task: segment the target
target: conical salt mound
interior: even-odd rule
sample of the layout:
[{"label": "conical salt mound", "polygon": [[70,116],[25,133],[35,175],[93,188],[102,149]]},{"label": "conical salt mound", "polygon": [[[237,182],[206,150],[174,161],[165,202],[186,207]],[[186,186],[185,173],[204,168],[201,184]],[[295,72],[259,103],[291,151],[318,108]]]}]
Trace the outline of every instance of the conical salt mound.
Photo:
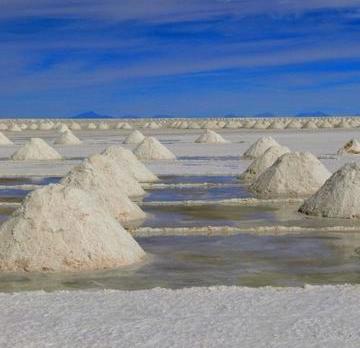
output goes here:
[{"label": "conical salt mound", "polygon": [[227,143],[229,142],[222,137],[222,136],[217,133],[209,129],[207,130],[195,140],[195,143],[218,144],[221,143]]},{"label": "conical salt mound", "polygon": [[337,153],[338,155],[351,154],[360,154],[360,142],[354,139],[352,139],[346,143],[343,147],[339,149]]},{"label": "conical salt mound", "polygon": [[317,191],[324,183],[328,179],[331,174],[315,156],[307,152],[305,153],[294,152],[287,153],[278,158],[274,164],[262,173],[250,187],[250,190],[260,197],[271,198],[280,196],[291,197],[301,197],[310,195]]},{"label": "conical salt mound", "polygon": [[11,160],[35,160],[33,161],[42,160],[61,160],[62,156],[42,139],[38,138],[31,138],[30,140],[11,156]]},{"label": "conical salt mound", "polygon": [[124,144],[138,144],[142,142],[145,138],[145,136],[140,132],[141,131],[135,130],[129,134],[124,141]]},{"label": "conical salt mound", "polygon": [[102,155],[111,159],[117,162],[122,168],[126,170],[138,181],[142,183],[147,182],[153,182],[158,181],[157,175],[155,175],[129,150],[117,145],[112,145],[102,152]]},{"label": "conical salt mound", "polygon": [[0,145],[10,145],[14,143],[6,137],[1,131],[0,134]]},{"label": "conical salt mound", "polygon": [[154,137],[147,137],[135,148],[134,153],[138,159],[143,160],[173,160],[177,157]]},{"label": "conical salt mound", "polygon": [[360,165],[356,163],[348,163],[334,173],[316,193],[304,202],[298,211],[310,215],[334,218],[360,218]]},{"label": "conical salt mound", "polygon": [[143,250],[126,230],[98,204],[94,197],[75,187],[67,187],[57,184],[47,186],[37,190],[28,195],[20,208],[0,227],[0,270],[7,272],[25,271],[30,272],[91,271],[118,267],[132,264],[140,261],[145,255]]},{"label": "conical salt mound", "polygon": [[54,144],[63,145],[77,145],[81,144],[81,140],[72,132],[70,130],[63,133],[57,138],[55,140]]},{"label": "conical salt mound", "polygon": [[76,145],[81,144],[81,142],[71,131],[67,131],[63,133],[54,141],[55,144],[68,145]]},{"label": "conical salt mound", "polygon": [[57,127],[57,131],[60,133],[64,133],[70,131],[70,130],[66,124],[61,124]]},{"label": "conical salt mound", "polygon": [[20,132],[23,130],[18,126],[20,125],[14,124],[9,128],[10,131],[15,132]]},{"label": "conical salt mound", "polygon": [[127,224],[131,222],[143,220],[146,216],[144,212],[134,203],[129,198],[124,190],[124,186],[127,183],[121,183],[121,177],[116,179],[109,176],[109,172],[107,173],[101,170],[96,169],[89,161],[84,161],[83,163],[75,167],[61,180],[61,184],[68,186],[74,186],[83,190],[95,196],[100,205],[114,217],[123,224]]},{"label": "conical salt mound", "polygon": [[240,175],[240,179],[246,180],[248,181],[252,181],[256,179],[267,169],[272,166],[279,157],[286,153],[289,153],[290,151],[288,147],[277,145],[279,146],[273,146],[266,150],[264,154],[255,159],[246,170],[245,172]]},{"label": "conical salt mound", "polygon": [[131,175],[127,169],[122,167],[117,161],[113,159],[108,156],[104,156],[100,154],[96,154],[91,156],[84,161],[84,165],[91,165],[95,169],[96,173],[101,173],[102,175],[107,177],[107,180],[111,181],[113,186],[117,185],[121,189],[123,193],[129,197],[137,197],[145,195],[145,192],[138,181]]},{"label": "conical salt mound", "polygon": [[265,136],[259,139],[246,150],[244,154],[244,158],[253,159],[254,159],[262,155],[266,150],[272,146],[280,146],[272,137],[268,136]]}]

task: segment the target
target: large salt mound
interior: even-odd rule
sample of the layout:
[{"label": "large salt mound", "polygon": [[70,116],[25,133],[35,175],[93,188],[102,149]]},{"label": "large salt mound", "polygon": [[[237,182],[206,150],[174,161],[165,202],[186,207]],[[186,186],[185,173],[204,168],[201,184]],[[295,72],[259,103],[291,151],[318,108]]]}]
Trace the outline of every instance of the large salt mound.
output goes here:
[{"label": "large salt mound", "polygon": [[207,130],[195,140],[195,143],[203,143],[212,144],[227,143],[229,142],[222,137],[222,136],[217,133],[209,129]]},{"label": "large salt mound", "polygon": [[20,132],[23,130],[18,126],[20,125],[14,124],[9,128],[9,131],[16,132]]},{"label": "large salt mound", "polygon": [[245,158],[254,159],[262,155],[266,150],[272,146],[280,146],[273,138],[269,136],[266,136],[259,139],[246,150],[243,156]]},{"label": "large salt mound", "polygon": [[102,155],[108,157],[113,160],[117,162],[121,167],[129,172],[137,181],[142,182],[153,182],[158,181],[158,177],[154,174],[129,150],[117,145],[112,145],[102,152]]},{"label": "large salt mound", "polygon": [[10,145],[14,143],[6,137],[1,131],[0,134],[0,145]]},{"label": "large salt mound", "polygon": [[356,163],[348,163],[334,173],[316,193],[305,201],[298,211],[310,215],[334,218],[360,218],[360,165]]},{"label": "large salt mound", "polygon": [[139,130],[135,130],[129,134],[124,141],[125,144],[138,144],[142,142],[145,138],[145,137]]},{"label": "large salt mound", "polygon": [[260,175],[268,168],[272,166],[279,157],[286,153],[290,152],[289,148],[284,146],[276,145],[278,146],[273,146],[266,150],[264,154],[255,159],[245,171],[245,172],[240,175],[240,178],[244,180],[253,181]]},{"label": "large salt mound", "polygon": [[317,191],[329,177],[330,173],[316,157],[310,153],[291,152],[285,154],[278,158],[274,164],[262,173],[250,187],[250,190],[259,196],[269,198],[281,196],[292,197],[300,197],[310,195]]},{"label": "large salt mound", "polygon": [[119,267],[139,262],[146,254],[132,237],[115,219],[99,206],[95,199],[84,191],[74,187],[67,187],[58,184],[47,186],[31,193],[25,200],[21,207],[0,227],[0,270],[9,272],[22,271],[30,272],[63,271],[88,271]]},{"label": "large salt mound", "polygon": [[177,157],[168,149],[155,138],[153,137],[147,137],[134,149],[134,153],[138,159],[143,160],[173,160]]},{"label": "large salt mound", "polygon": [[54,143],[56,144],[67,145],[76,145],[81,144],[81,141],[69,130],[70,131],[66,131],[59,136],[55,141]]},{"label": "large salt mound", "polygon": [[120,179],[109,177],[109,173],[97,169],[88,161],[84,161],[83,163],[75,167],[61,180],[61,184],[68,186],[74,186],[83,190],[95,196],[100,205],[114,217],[123,224],[127,224],[130,222],[142,220],[146,217],[145,213],[134,203],[129,198],[124,191],[124,185]]},{"label": "large salt mound", "polygon": [[39,138],[31,138],[28,142],[23,145],[19,150],[14,153],[11,157],[12,160],[59,160],[63,157],[54,149],[43,140]]},{"label": "large salt mound", "polygon": [[339,149],[337,153],[338,155],[349,154],[360,154],[360,144],[357,140],[353,139],[352,139],[346,143],[343,147]]}]

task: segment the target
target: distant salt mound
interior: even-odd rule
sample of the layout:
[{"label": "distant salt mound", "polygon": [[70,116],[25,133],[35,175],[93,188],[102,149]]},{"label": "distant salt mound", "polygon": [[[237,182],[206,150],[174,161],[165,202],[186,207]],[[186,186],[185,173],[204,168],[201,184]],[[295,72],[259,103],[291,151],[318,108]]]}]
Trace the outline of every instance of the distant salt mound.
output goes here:
[{"label": "distant salt mound", "polygon": [[317,158],[310,153],[291,152],[285,154],[278,158],[274,164],[262,173],[250,187],[250,190],[260,197],[271,198],[280,196],[291,197],[301,197],[310,195],[317,191],[324,183],[328,179],[331,174]]},{"label": "distant salt mound", "polygon": [[142,142],[145,138],[145,137],[139,130],[135,130],[129,134],[124,141],[124,144],[138,144]]},{"label": "distant salt mound", "polygon": [[51,130],[54,126],[53,122],[48,122],[44,121],[46,122],[41,122],[39,126],[39,129],[42,130]]},{"label": "distant salt mound", "polygon": [[70,130],[66,124],[60,124],[57,128],[58,132],[61,133],[69,132]]},{"label": "distant salt mound", "polygon": [[246,150],[244,154],[244,158],[253,159],[254,159],[262,155],[266,150],[272,146],[280,146],[273,138],[269,136],[266,136],[259,139]]},{"label": "distant salt mound", "polygon": [[229,142],[222,137],[222,136],[217,133],[209,129],[207,130],[195,140],[195,143],[217,144],[220,144],[227,143]]},{"label": "distant salt mound", "polygon": [[177,157],[168,149],[162,144],[154,137],[147,137],[135,148],[134,153],[138,159],[143,160],[173,160]]},{"label": "distant salt mound", "polygon": [[279,157],[286,153],[290,152],[289,148],[284,146],[276,145],[278,146],[273,146],[266,150],[264,154],[255,159],[245,171],[245,172],[240,175],[240,179],[248,181],[252,181],[256,179],[267,169],[272,166]]},{"label": "distant salt mound", "polygon": [[63,145],[77,145],[82,143],[80,139],[78,138],[77,138],[70,130],[63,133],[56,139],[54,143],[56,144]]},{"label": "distant salt mound", "polygon": [[32,123],[29,127],[30,130],[37,130],[39,128],[38,124],[34,123]]},{"label": "distant salt mound", "polygon": [[298,129],[302,128],[302,122],[300,120],[296,119],[293,120],[292,120],[287,124],[286,128],[289,129]]},{"label": "distant salt mound", "polygon": [[107,130],[111,127],[105,122],[100,122],[99,126],[98,127],[99,130]]},{"label": "distant salt mound", "polygon": [[360,142],[355,139],[352,139],[346,143],[343,147],[339,149],[337,153],[338,155],[353,154],[360,154]]},{"label": "distant salt mound", "polygon": [[96,130],[97,128],[96,124],[91,122],[90,122],[87,127],[87,129],[92,130]]},{"label": "distant salt mound", "polygon": [[117,162],[122,168],[127,170],[136,180],[142,183],[147,182],[153,182],[158,181],[158,178],[129,150],[117,145],[112,145],[102,152],[102,155],[108,157],[113,160]]},{"label": "distant salt mound", "polygon": [[47,186],[37,190],[28,195],[20,208],[0,227],[0,270],[7,272],[53,272],[90,271],[114,268],[139,262],[146,255],[142,249],[127,231],[96,202],[95,198],[84,191],[72,186],[67,187],[57,184]]},{"label": "distant salt mound", "polygon": [[304,124],[303,128],[306,129],[317,129],[318,127],[316,123],[314,121],[310,120]]},{"label": "distant salt mound", "polygon": [[360,165],[356,163],[348,163],[334,173],[316,193],[305,201],[303,205],[300,207],[299,211],[305,214],[309,215],[333,218],[360,218]]},{"label": "distant salt mound", "polygon": [[41,160],[61,160],[62,156],[42,139],[38,138],[31,138],[28,142],[24,144],[21,148],[12,155],[10,159],[20,161],[32,160],[36,161]]},{"label": "distant salt mound", "polygon": [[133,128],[128,122],[127,122],[123,124],[121,128],[124,129],[129,130]]},{"label": "distant salt mound", "polygon": [[9,131],[14,132],[21,132],[22,130],[19,125],[15,124],[12,124],[10,128],[9,127]]},{"label": "distant salt mound", "polygon": [[0,145],[10,145],[14,143],[9,139],[1,132],[0,133]]},{"label": "distant salt mound", "polygon": [[129,198],[124,190],[125,183],[118,182],[122,179],[118,178],[109,177],[109,173],[97,169],[88,161],[84,161],[83,163],[75,167],[61,180],[61,184],[68,186],[73,186],[79,188],[96,197],[98,204],[111,214],[116,219],[123,224],[127,224],[131,222],[143,220],[146,216],[144,212],[134,203]]},{"label": "distant salt mound", "polygon": [[73,122],[72,122],[69,128],[74,131],[75,130],[81,130],[81,125],[79,123]]}]

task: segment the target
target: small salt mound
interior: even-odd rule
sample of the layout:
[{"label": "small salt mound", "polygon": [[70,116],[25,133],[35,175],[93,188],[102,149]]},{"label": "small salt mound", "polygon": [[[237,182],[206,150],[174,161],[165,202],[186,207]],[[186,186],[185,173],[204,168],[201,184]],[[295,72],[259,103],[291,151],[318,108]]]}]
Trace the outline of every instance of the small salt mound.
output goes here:
[{"label": "small salt mound", "polygon": [[91,122],[90,122],[87,127],[87,129],[92,130],[98,129],[97,128],[96,124],[95,124]]},{"label": "small salt mound", "polygon": [[134,149],[134,153],[138,159],[143,160],[173,160],[177,157],[168,149],[155,138],[153,137],[147,137]]},{"label": "small salt mound", "polygon": [[143,220],[146,216],[144,212],[133,202],[132,202],[124,191],[124,187],[125,183],[119,183],[120,179],[115,180],[105,172],[97,169],[88,161],[84,161],[83,163],[75,167],[61,180],[61,184],[68,186],[73,186],[81,189],[95,196],[100,205],[114,217],[123,224],[127,224],[131,222]]},{"label": "small salt mound", "polygon": [[298,211],[310,215],[334,218],[360,218],[360,165],[356,163],[348,163],[334,173],[316,193],[304,202]]},{"label": "small salt mound", "polygon": [[138,181],[134,177],[127,169],[122,167],[117,161],[107,156],[100,154],[94,154],[84,161],[84,165],[89,164],[95,169],[97,173],[100,172],[109,179],[106,180],[112,181],[112,185],[117,185],[127,196],[131,197],[135,197],[144,196],[145,192]]},{"label": "small salt mound", "polygon": [[9,128],[9,131],[16,132],[20,132],[23,130],[18,126],[20,125],[14,124]]},{"label": "small salt mound", "polygon": [[35,191],[28,195],[21,207],[0,227],[0,270],[8,272],[22,271],[31,272],[89,271],[120,267],[141,261],[145,254],[143,250],[132,237],[107,211],[100,207],[94,197],[75,187],[67,187],[58,184],[44,187]]},{"label": "small salt mound", "polygon": [[1,131],[0,134],[0,145],[10,145],[14,143],[6,137]]},{"label": "small salt mound", "polygon": [[158,181],[158,178],[129,150],[117,145],[112,145],[102,152],[102,155],[110,158],[114,160],[123,168],[129,171],[129,172],[134,178],[140,182],[153,182]]},{"label": "small salt mound", "polygon": [[58,160],[62,159],[62,156],[42,139],[38,138],[31,138],[28,142],[23,145],[19,150],[14,153],[11,157],[12,160],[35,160],[33,161],[42,160]]},{"label": "small salt mound", "polygon": [[266,136],[259,139],[246,150],[243,156],[245,158],[254,159],[262,155],[266,150],[272,146],[280,146],[273,138],[269,136]]},{"label": "small salt mound", "polygon": [[124,144],[138,144],[142,142],[145,138],[145,137],[139,130],[135,130],[129,134],[124,141]]},{"label": "small salt mound", "polygon": [[54,124],[51,122],[41,122],[39,126],[39,129],[42,130],[51,130],[53,128]]},{"label": "small salt mound", "polygon": [[99,126],[98,127],[99,130],[108,130],[110,128],[108,124],[104,122],[100,122]]},{"label": "small salt mound", "polygon": [[58,132],[61,133],[69,132],[70,130],[66,124],[60,124],[57,128]]},{"label": "small salt mound", "polygon": [[267,169],[272,166],[279,157],[286,153],[290,152],[289,148],[283,146],[277,145],[271,147],[265,151],[265,153],[254,160],[246,170],[246,171],[239,176],[242,180],[252,181],[256,179]]},{"label": "small salt mound", "polygon": [[77,138],[70,130],[63,133],[56,139],[54,143],[56,144],[67,145],[76,145],[81,144],[81,142],[79,138]]},{"label": "small salt mound", "polygon": [[73,122],[72,122],[69,128],[72,130],[81,130],[81,125],[79,123]]},{"label": "small salt mound", "polygon": [[125,122],[122,126],[122,129],[126,129],[129,130],[133,128],[130,124],[126,122],[126,124]]},{"label": "small salt mound", "polygon": [[291,121],[287,124],[286,128],[289,129],[298,129],[302,128],[302,122],[299,120],[296,119]]},{"label": "small salt mound", "polygon": [[285,127],[285,125],[283,121],[281,120],[274,120],[270,125],[268,128],[273,129],[284,129]]},{"label": "small salt mound", "polygon": [[35,123],[32,123],[29,127],[30,130],[37,130],[39,126]]},{"label": "small salt mound", "polygon": [[218,144],[223,143],[227,143],[229,142],[222,137],[222,136],[217,133],[209,129],[207,130],[195,140],[195,143]]},{"label": "small salt mound", "polygon": [[310,120],[304,124],[303,128],[306,129],[317,129],[318,127],[314,121]]},{"label": "small salt mound", "polygon": [[294,152],[287,153],[278,158],[274,164],[262,173],[250,187],[249,189],[261,197],[270,198],[281,196],[292,197],[300,197],[310,195],[317,191],[329,177],[330,173],[316,157],[310,153],[305,153]]},{"label": "small salt mound", "polygon": [[337,153],[338,155],[351,154],[359,154],[360,152],[360,142],[354,139],[352,139],[346,143],[343,147],[339,149]]}]

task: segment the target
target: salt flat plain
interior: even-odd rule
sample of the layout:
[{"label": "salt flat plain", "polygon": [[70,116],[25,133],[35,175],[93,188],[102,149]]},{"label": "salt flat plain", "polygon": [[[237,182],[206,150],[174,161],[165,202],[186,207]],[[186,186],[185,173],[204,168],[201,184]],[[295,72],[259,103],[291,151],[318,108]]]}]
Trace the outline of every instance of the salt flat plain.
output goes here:
[{"label": "salt flat plain", "polygon": [[[173,290],[158,289],[126,292],[122,291],[79,291],[46,293],[40,292],[26,292],[0,295],[0,320],[3,331],[1,345],[6,347],[41,346],[156,346],[173,347],[196,346],[288,347],[337,346],[358,347],[359,335],[358,327],[360,291],[358,285],[275,289],[270,287],[254,289],[239,287],[220,287]],[[154,135],[179,157],[177,161],[152,161],[146,164],[157,175],[238,175],[246,169],[250,162],[241,158],[242,154],[255,140],[264,135],[271,135],[282,145],[288,146],[292,151],[309,151],[316,155],[332,173],[350,160],[359,162],[360,156],[336,156],[337,150],[347,141],[360,135],[358,129],[278,130],[218,130],[231,144],[194,144],[195,140],[204,130],[144,129],[146,135]],[[9,156],[30,137],[41,137],[51,144],[57,135],[56,131],[26,131],[20,132],[4,132],[16,145],[0,147],[0,171],[2,177],[26,177],[63,176],[67,171],[90,155],[101,151],[112,144],[119,144],[130,131],[126,130],[83,131],[73,132],[84,141],[81,145],[71,146],[53,145],[64,157],[64,161],[46,162],[16,162],[8,160]]]}]

